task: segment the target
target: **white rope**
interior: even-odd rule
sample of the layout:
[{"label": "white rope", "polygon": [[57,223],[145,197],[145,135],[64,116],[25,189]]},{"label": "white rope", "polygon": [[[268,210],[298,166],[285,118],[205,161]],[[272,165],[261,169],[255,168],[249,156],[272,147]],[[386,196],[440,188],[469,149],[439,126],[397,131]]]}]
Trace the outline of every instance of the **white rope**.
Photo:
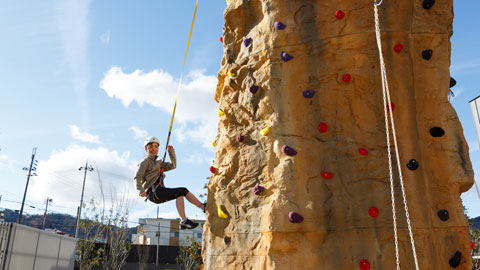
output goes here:
[{"label": "white rope", "polygon": [[419,270],[416,250],[411,225],[408,208],[400,160],[397,141],[392,109],[387,76],[386,73],[386,69],[383,56],[381,44],[381,39],[377,6],[379,6],[383,1],[383,0],[379,3],[375,2],[374,6],[375,22],[376,39],[378,47],[381,72],[382,86],[386,132],[388,159],[390,182],[390,186],[392,205],[393,222],[395,243],[396,262],[397,270],[400,270],[400,266],[398,242],[398,237],[395,205],[393,176],[391,150],[388,117],[390,117],[390,123],[392,127],[392,132],[399,175],[399,177],[402,193],[405,212],[408,228],[416,270]]}]

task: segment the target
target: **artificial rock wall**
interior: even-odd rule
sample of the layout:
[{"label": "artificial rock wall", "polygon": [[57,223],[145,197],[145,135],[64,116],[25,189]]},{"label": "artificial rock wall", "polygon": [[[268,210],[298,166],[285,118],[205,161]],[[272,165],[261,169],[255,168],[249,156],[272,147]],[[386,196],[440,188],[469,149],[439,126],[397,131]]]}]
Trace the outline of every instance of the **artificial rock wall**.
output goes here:
[{"label": "artificial rock wall", "polygon": [[[215,142],[215,166],[208,185],[207,221],[204,228],[203,257],[206,269],[316,269],[395,269],[396,263],[384,112],[378,52],[375,38],[373,0],[321,0],[316,1],[270,0],[231,0],[225,11],[224,50],[215,98],[219,106],[218,135]],[[453,0],[384,0],[379,9],[383,45],[406,193],[420,270],[471,269],[470,244],[466,219],[463,213],[460,195],[473,185],[473,173],[463,132],[456,114],[449,101],[450,36],[452,31]],[[400,260],[402,269],[415,269],[395,162],[395,186]]]}]

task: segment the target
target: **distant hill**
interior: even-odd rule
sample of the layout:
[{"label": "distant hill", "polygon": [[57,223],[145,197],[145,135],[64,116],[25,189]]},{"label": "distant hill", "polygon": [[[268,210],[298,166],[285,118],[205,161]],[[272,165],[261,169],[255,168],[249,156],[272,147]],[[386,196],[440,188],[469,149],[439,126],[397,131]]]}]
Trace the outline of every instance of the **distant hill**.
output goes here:
[{"label": "distant hill", "polygon": [[479,229],[480,231],[480,216],[478,217],[470,219],[474,222],[473,223],[472,228],[475,229]]},{"label": "distant hill", "polygon": [[[46,224],[45,229],[56,229],[66,233],[65,234],[73,237],[75,230],[76,222],[76,218],[70,215],[66,214],[50,213],[52,214],[47,214]],[[43,224],[43,215],[35,215],[27,216],[23,215],[23,220],[22,224],[33,227],[41,229]],[[9,209],[5,209],[5,222],[17,222],[18,218],[18,212]],[[129,228],[128,235],[128,239],[131,240],[131,236],[137,232],[137,227],[133,227]],[[81,236],[81,233],[78,234]]]}]

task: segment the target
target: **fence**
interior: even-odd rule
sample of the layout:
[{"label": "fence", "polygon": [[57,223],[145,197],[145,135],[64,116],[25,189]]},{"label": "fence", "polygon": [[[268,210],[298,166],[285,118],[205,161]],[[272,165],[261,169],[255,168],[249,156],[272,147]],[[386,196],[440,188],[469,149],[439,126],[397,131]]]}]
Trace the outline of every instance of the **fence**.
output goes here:
[{"label": "fence", "polygon": [[14,223],[0,222],[0,270],[25,270],[29,269],[36,270],[70,270],[74,269],[75,256],[75,252],[77,241],[73,238]]}]

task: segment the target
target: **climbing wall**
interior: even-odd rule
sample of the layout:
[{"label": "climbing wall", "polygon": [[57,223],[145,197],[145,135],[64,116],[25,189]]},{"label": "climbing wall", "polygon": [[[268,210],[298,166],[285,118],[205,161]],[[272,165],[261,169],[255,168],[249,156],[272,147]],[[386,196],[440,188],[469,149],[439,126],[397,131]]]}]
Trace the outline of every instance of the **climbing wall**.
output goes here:
[{"label": "climbing wall", "polygon": [[[225,12],[225,25],[222,39],[224,52],[215,97],[219,107],[218,135],[215,141],[215,165],[210,168],[212,174],[208,186],[207,221],[205,225],[202,254],[206,269],[284,269],[307,270],[396,269],[395,243],[384,109],[393,110],[402,173],[419,270],[471,269],[470,244],[466,219],[463,213],[460,195],[473,185],[473,173],[461,125],[448,99],[449,89],[454,83],[449,74],[453,8],[452,0],[384,0],[379,9],[382,45],[392,102],[386,107],[383,101],[378,49],[375,37],[373,0],[324,0],[320,1],[266,0],[230,0]],[[392,152],[400,269],[415,269],[415,259],[409,235],[396,159]]]}]

